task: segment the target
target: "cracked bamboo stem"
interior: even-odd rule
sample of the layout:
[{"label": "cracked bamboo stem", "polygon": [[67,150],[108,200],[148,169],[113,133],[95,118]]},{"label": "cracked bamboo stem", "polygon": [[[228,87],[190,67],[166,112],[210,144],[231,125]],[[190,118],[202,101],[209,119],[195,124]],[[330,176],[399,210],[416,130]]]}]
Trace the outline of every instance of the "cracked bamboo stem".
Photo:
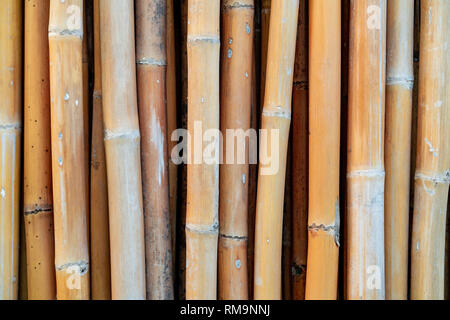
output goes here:
[{"label": "cracked bamboo stem", "polygon": [[135,40],[134,29],[134,0],[100,0],[100,23],[102,72],[103,118],[105,133],[105,149],[107,169],[110,234],[111,276],[111,291],[112,299],[146,299],[145,255],[143,209],[141,171],[140,137],[136,91]]},{"label": "cracked bamboo stem", "polygon": [[0,265],[3,271],[0,275],[0,300],[12,300],[18,298],[19,265],[19,210],[21,147],[22,123],[22,10],[22,1],[16,0],[7,0],[1,2],[0,9],[0,64],[0,95],[3,104],[0,110],[0,202]]},{"label": "cracked bamboo stem", "polygon": [[411,253],[411,299],[444,299],[445,234],[447,201],[450,179],[450,72],[450,56],[448,48],[450,37],[448,31],[450,27],[450,2],[445,0],[421,0],[419,91],[416,170],[415,175],[415,190]]},{"label": "cracked bamboo stem", "polygon": [[261,129],[266,130],[266,136],[260,140],[260,150],[270,150],[270,159],[260,159],[260,164],[258,178],[257,203],[255,231],[255,256],[254,299],[281,299],[281,267],[283,206],[286,166],[287,152],[291,113],[291,104],[295,50],[299,1],[291,1],[273,0],[271,10],[271,21],[269,33],[269,44],[267,60],[267,68],[264,107],[262,114]]},{"label": "cracked bamboo stem", "polygon": [[34,0],[25,2],[25,49],[24,72],[24,200],[24,213],[26,236],[28,299],[33,300],[52,300],[56,298],[54,242],[53,214],[51,153],[50,106],[49,61],[48,26],[50,0]]}]

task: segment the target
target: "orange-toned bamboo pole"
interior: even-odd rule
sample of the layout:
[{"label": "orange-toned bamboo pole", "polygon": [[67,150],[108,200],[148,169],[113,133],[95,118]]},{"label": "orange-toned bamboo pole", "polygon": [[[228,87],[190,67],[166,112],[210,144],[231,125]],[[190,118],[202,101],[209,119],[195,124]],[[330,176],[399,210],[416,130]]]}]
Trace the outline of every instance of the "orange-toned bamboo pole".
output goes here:
[{"label": "orange-toned bamboo pole", "polygon": [[387,1],[387,54],[386,99],[385,164],[386,173],[385,192],[385,233],[386,299],[407,299],[408,274],[409,210],[410,159],[412,107],[413,71],[413,40],[414,18],[414,0]]},{"label": "orange-toned bamboo pole", "polygon": [[111,278],[111,293],[113,299],[145,299],[145,252],[140,151],[140,135],[137,105],[134,22],[134,1],[128,0],[100,0],[100,20],[102,76],[103,118],[105,133],[105,149],[107,168],[110,232]]},{"label": "orange-toned bamboo pole", "polygon": [[146,254],[146,270],[147,298],[153,300],[169,300],[173,298],[172,249],[169,203],[169,196],[167,152],[166,82],[167,55],[166,50],[166,0],[137,0],[136,5],[136,52],[139,118],[140,122],[142,159],[142,172]]},{"label": "orange-toned bamboo pole", "polygon": [[[247,250],[248,236],[247,216],[248,204],[248,184],[249,168],[248,159],[249,143],[235,138],[234,134],[227,135],[227,130],[231,130],[246,132],[250,127],[252,87],[252,77],[254,0],[242,0],[238,2],[234,0],[224,0],[222,4],[222,37],[225,41],[222,47],[221,62],[221,130],[224,134],[223,141],[224,150],[223,155],[225,163],[220,167],[220,230],[218,256],[219,299],[228,300],[248,300]],[[238,159],[243,156],[244,163]]]},{"label": "orange-toned bamboo pole", "polygon": [[100,35],[100,21],[99,0],[94,0],[93,6],[94,14],[94,86],[92,100],[92,129],[90,191],[90,246],[91,268],[91,296],[93,300],[109,300],[111,297],[111,278],[110,255],[110,243],[108,209],[108,195],[105,150],[103,135],[102,85]]},{"label": "orange-toned bamboo pole", "polygon": [[417,154],[415,178],[415,191],[413,225],[411,249],[411,299],[444,299],[445,231],[447,202],[450,179],[450,84],[450,56],[448,48],[450,37],[448,31],[450,27],[450,2],[445,0],[421,0],[420,66],[419,73],[419,100],[417,142]]},{"label": "orange-toned bamboo pole", "polygon": [[261,100],[260,108],[258,114],[262,112],[263,105],[265,96],[264,97],[266,77],[267,61],[268,48],[269,34],[270,18],[271,8],[271,4],[272,0],[261,0],[261,11],[260,15],[261,23],[261,59],[260,82],[260,102]]},{"label": "orange-toned bamboo pole", "polygon": [[19,260],[19,209],[20,177],[22,121],[22,11],[22,1],[12,0],[2,1],[0,8],[0,64],[0,96],[2,100],[2,106],[0,110],[0,231],[0,264],[2,272],[0,274],[0,300],[12,300],[18,298]]},{"label": "orange-toned bamboo pole", "polygon": [[52,185],[51,150],[50,107],[48,28],[50,1],[34,0],[25,2],[25,49],[24,72],[24,140],[24,215],[26,235],[27,261],[28,299],[33,300],[48,300],[56,298],[53,216]]},{"label": "orange-toned bamboo pole", "polygon": [[340,220],[339,199],[339,168],[340,146],[340,99],[341,5],[340,0],[309,0],[309,137],[309,186],[308,193],[309,197],[308,208],[308,247],[306,288],[305,299],[323,300],[336,299],[337,295],[338,269]]},{"label": "orange-toned bamboo pole", "polygon": [[208,129],[219,129],[219,98],[220,28],[220,0],[214,0],[204,1],[200,0],[188,0],[188,41],[187,45],[188,55],[188,131],[192,139],[191,162],[187,167],[187,201],[186,224],[186,299],[216,299],[217,263],[217,248],[219,223],[218,218],[219,183],[219,164],[214,158],[209,165],[202,157],[203,149],[194,146],[202,143],[203,136],[198,137],[199,133],[194,135],[194,131],[198,131],[200,125],[204,133]]},{"label": "orange-toned bamboo pole", "polygon": [[292,278],[292,298],[295,300],[304,300],[305,296],[307,247],[308,181],[308,68],[308,12],[307,1],[300,1],[299,8],[299,14],[297,28],[296,52],[294,70],[294,77],[292,99],[292,171],[292,243],[292,264],[291,268]]},{"label": "orange-toned bamboo pole", "polygon": [[86,215],[87,204],[85,156],[82,54],[83,22],[83,0],[74,0],[63,2],[56,0],[50,0],[49,40],[51,113],[52,171],[54,210],[55,252],[57,299],[89,299],[89,252]]},{"label": "orange-toned bamboo pole", "polygon": [[[298,12],[299,1],[290,1],[272,0],[271,21],[269,39],[268,58],[265,97],[262,115],[261,127],[266,133],[265,137],[261,137],[260,150],[270,150],[268,159],[260,159],[257,196],[257,206],[255,232],[255,250],[254,299],[281,299],[281,258],[282,236],[283,205],[287,150],[291,115],[291,98],[293,82],[293,75]],[[260,156],[266,152],[262,151]]]},{"label": "orange-toned bamboo pole", "polygon": [[171,151],[176,146],[176,141],[172,141],[171,136],[172,132],[177,129],[177,108],[176,65],[175,42],[174,17],[174,7],[173,0],[167,0],[166,19],[167,59],[166,82],[167,116],[167,135],[168,139],[169,173],[169,201],[170,219],[172,243],[172,258],[173,270],[175,270],[176,252],[176,235],[177,213],[178,166],[170,159]]},{"label": "orange-toned bamboo pole", "polygon": [[384,114],[385,106],[386,6],[386,0],[352,0],[350,4],[350,45],[348,127],[347,195],[347,237],[348,242],[347,263],[347,299],[385,299],[384,256]]}]

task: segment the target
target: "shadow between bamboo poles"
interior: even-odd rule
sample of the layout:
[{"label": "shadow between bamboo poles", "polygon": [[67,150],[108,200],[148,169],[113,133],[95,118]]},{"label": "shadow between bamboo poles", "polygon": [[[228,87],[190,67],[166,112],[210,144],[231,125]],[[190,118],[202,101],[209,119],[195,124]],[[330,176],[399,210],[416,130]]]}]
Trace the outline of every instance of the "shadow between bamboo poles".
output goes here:
[{"label": "shadow between bamboo poles", "polygon": [[419,76],[419,94],[416,167],[415,178],[414,211],[411,250],[411,299],[444,299],[445,232],[447,200],[450,180],[450,99],[449,95],[450,89],[449,79],[450,75],[450,57],[447,44],[450,40],[448,31],[450,27],[450,2],[440,0],[436,1],[422,0],[421,5],[420,65]]},{"label": "shadow between bamboo poles", "polygon": [[108,214],[108,196],[105,147],[103,137],[104,130],[103,125],[101,63],[100,32],[100,11],[99,4],[100,0],[94,0],[93,6],[94,32],[94,86],[92,100],[92,109],[91,160],[90,189],[90,246],[91,268],[91,296],[93,300],[107,300],[111,299],[111,283],[110,250],[109,219]]},{"label": "shadow between bamboo poles", "polygon": [[386,34],[386,0],[352,0],[350,4],[350,36],[348,130],[347,193],[347,224],[346,228],[348,247],[346,266],[346,291],[347,299],[360,299],[364,300],[379,299],[385,298],[384,254],[384,146],[385,84]]},{"label": "shadow between bamboo poles", "polygon": [[407,299],[408,287],[409,204],[410,180],[412,101],[412,91],[414,82],[413,73],[413,40],[414,18],[414,1],[405,0],[387,2],[387,63],[386,96],[386,117],[385,160],[386,176],[385,189],[385,242],[386,276],[386,299],[402,300]]},{"label": "shadow between bamboo poles", "polygon": [[339,199],[339,168],[340,146],[340,110],[341,42],[341,5],[340,0],[309,0],[309,7],[309,146],[309,154],[308,251],[307,263],[308,267],[305,298],[309,300],[332,300],[337,298],[340,220]]},{"label": "shadow between bamboo poles", "polygon": [[[223,141],[224,150],[223,155],[224,160],[229,156],[230,152],[233,156],[233,163],[222,164],[220,168],[220,199],[219,208],[221,225],[220,226],[218,257],[218,273],[219,299],[228,300],[248,300],[247,246],[248,240],[247,212],[248,208],[248,183],[249,171],[248,156],[249,144],[232,136],[231,141],[225,132],[230,129],[247,131],[250,127],[251,114],[252,80],[254,1],[250,0],[241,1],[237,3],[233,0],[222,1],[222,37],[224,41],[222,46],[221,63],[221,130],[224,134]],[[237,158],[243,155],[238,153],[244,143],[243,147],[245,160],[245,164],[237,164]],[[232,152],[227,146],[233,144]],[[233,146],[237,140],[237,147]]]},{"label": "shadow between bamboo poles", "polygon": [[53,214],[52,183],[51,149],[50,103],[48,26],[50,1],[34,0],[25,2],[25,49],[24,72],[24,208],[24,215],[26,235],[28,299],[33,300],[52,300],[56,298]]},{"label": "shadow between bamboo poles", "polygon": [[121,0],[100,0],[100,24],[102,63],[103,120],[105,128],[105,148],[107,169],[110,230],[111,268],[111,289],[112,299],[146,299],[144,227],[143,214],[140,144],[140,137],[136,91],[135,39],[134,32],[134,2]]},{"label": "shadow between bamboo poles", "polygon": [[[281,299],[281,258],[282,236],[283,205],[287,150],[291,112],[291,100],[298,12],[299,1],[272,1],[271,22],[269,40],[267,73],[264,105],[262,116],[261,128],[268,130],[267,139],[261,139],[260,149],[267,150],[274,145],[279,157],[279,166],[272,168],[260,164],[258,179],[257,206],[255,232],[255,254],[254,299]],[[279,136],[272,141],[272,130],[278,130]]]}]

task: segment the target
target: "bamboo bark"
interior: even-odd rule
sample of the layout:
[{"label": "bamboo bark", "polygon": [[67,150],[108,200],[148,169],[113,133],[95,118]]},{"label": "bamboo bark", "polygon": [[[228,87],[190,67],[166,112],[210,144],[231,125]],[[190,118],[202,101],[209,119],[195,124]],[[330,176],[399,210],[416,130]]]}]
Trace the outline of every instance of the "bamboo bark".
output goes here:
[{"label": "bamboo bark", "polygon": [[107,300],[111,299],[111,278],[110,255],[110,241],[109,228],[107,174],[106,170],[105,147],[103,139],[103,132],[102,87],[100,33],[100,15],[99,0],[94,0],[94,89],[92,99],[92,129],[90,191],[90,243],[91,265],[91,295],[93,300]]},{"label": "bamboo bark", "polygon": [[413,71],[413,40],[414,18],[414,1],[408,0],[401,0],[397,1],[389,1],[387,8],[387,51],[386,100],[385,166],[386,170],[385,197],[385,226],[386,282],[386,299],[402,300],[407,299],[408,283],[408,259],[409,207],[411,144],[412,98],[412,92],[414,80]]},{"label": "bamboo bark", "polygon": [[292,204],[293,208],[292,217],[292,236],[293,240],[292,247],[292,264],[291,268],[292,278],[292,298],[295,300],[304,300],[305,295],[307,252],[307,239],[308,235],[307,228],[308,200],[308,92],[308,12],[307,1],[300,1],[297,31],[296,52],[294,70],[294,78],[292,98],[292,146],[293,150],[292,154],[293,158],[292,163]]},{"label": "bamboo bark", "polygon": [[[270,150],[270,158],[266,155],[260,159],[260,165],[258,177],[257,206],[255,232],[255,250],[254,299],[281,299],[281,257],[282,239],[283,205],[287,151],[291,113],[291,101],[297,24],[299,1],[284,1],[278,0],[272,1],[268,56],[264,106],[262,114],[261,129],[266,131],[265,137],[261,137],[260,150]],[[260,156],[264,155],[264,151],[260,151]]]},{"label": "bamboo bark", "polygon": [[167,152],[166,82],[167,55],[166,50],[166,0],[137,0],[136,5],[136,54],[139,114],[141,136],[143,196],[146,251],[146,272],[147,298],[153,300],[168,300],[173,299],[172,249],[169,203],[169,196]]},{"label": "bamboo bark", "polygon": [[82,53],[83,23],[83,1],[77,0],[67,1],[63,3],[57,0],[50,0],[49,36],[49,48],[51,111],[52,171],[54,206],[55,252],[57,299],[89,299],[89,255],[86,214],[87,205],[86,192],[84,124]]},{"label": "bamboo bark", "polygon": [[[252,87],[252,79],[254,0],[242,0],[238,2],[234,0],[224,0],[222,4],[222,37],[225,41],[222,47],[221,62],[221,130],[224,135],[223,140],[224,149],[223,156],[226,163],[220,166],[220,230],[218,256],[219,299],[226,300],[248,300],[247,248],[248,240],[247,212],[248,208],[248,188],[249,166],[248,159],[249,143],[236,138],[234,134],[228,136],[227,130],[232,130],[246,132],[250,127]],[[237,160],[243,156],[244,163]]]},{"label": "bamboo bark", "polygon": [[450,40],[448,31],[450,27],[450,2],[442,0],[433,1],[427,0],[421,0],[420,64],[419,73],[419,91],[416,168],[415,177],[415,191],[413,224],[411,250],[411,298],[416,300],[429,299],[444,299],[445,232],[447,203],[450,179],[450,85],[448,80],[450,76],[450,56],[447,44]]},{"label": "bamboo bark", "polygon": [[350,4],[350,43],[348,129],[347,194],[347,234],[346,238],[348,242],[346,290],[348,299],[384,299],[385,295],[384,256],[384,181],[385,177],[384,164],[385,69],[386,49],[386,0],[352,0]]},{"label": "bamboo bark", "polygon": [[141,171],[140,137],[136,91],[135,43],[134,28],[134,1],[128,0],[100,0],[100,19],[103,109],[103,120],[105,132],[105,149],[107,169],[109,215],[110,227],[111,273],[111,294],[113,299],[146,299],[144,230]]},{"label": "bamboo bark", "polygon": [[50,107],[49,60],[48,28],[50,1],[34,0],[25,2],[25,49],[24,72],[24,140],[24,215],[26,235],[28,298],[32,300],[52,300],[56,298],[53,216],[52,185],[51,150]]},{"label": "bamboo bark", "polygon": [[[193,160],[187,167],[187,201],[186,224],[186,298],[190,300],[203,299],[216,299],[217,263],[217,248],[219,223],[218,218],[219,183],[219,162],[214,159],[209,163],[203,159],[197,161]],[[219,74],[220,52],[220,0],[205,1],[197,0],[189,0],[188,7],[188,33],[187,37],[188,65],[188,131],[193,139],[192,147],[201,150],[191,150],[190,155],[197,159],[203,155],[203,148],[197,146],[202,143],[203,137],[195,133],[200,125],[204,132],[210,129],[219,129]],[[219,144],[218,137],[213,137],[211,144]]]}]

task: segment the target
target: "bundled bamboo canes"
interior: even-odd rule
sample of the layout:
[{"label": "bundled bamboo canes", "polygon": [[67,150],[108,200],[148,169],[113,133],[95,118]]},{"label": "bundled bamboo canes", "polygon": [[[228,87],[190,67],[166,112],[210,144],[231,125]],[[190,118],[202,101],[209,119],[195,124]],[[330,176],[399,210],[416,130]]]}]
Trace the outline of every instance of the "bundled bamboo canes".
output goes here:
[{"label": "bundled bamboo canes", "polygon": [[261,61],[260,82],[261,80],[260,87],[260,99],[261,103],[259,113],[263,112],[262,111],[264,100],[266,76],[267,62],[268,47],[269,35],[270,17],[271,9],[271,4],[272,0],[261,0],[261,49]]},{"label": "bundled bamboo canes", "polygon": [[257,202],[255,233],[255,274],[254,299],[281,299],[281,258],[282,236],[283,205],[287,150],[291,113],[291,100],[298,12],[299,1],[290,1],[274,0],[272,4],[271,23],[270,27],[267,71],[265,97],[262,115],[261,128],[266,130],[266,137],[260,140],[260,150],[275,150],[270,153],[271,159],[264,159],[260,164],[258,179]]},{"label": "bundled bamboo canes", "polygon": [[292,163],[292,236],[293,240],[292,249],[292,264],[291,268],[292,278],[292,298],[295,300],[303,300],[305,296],[306,273],[307,251],[307,221],[308,199],[308,12],[307,1],[300,1],[297,31],[296,52],[294,70],[294,77],[292,99],[292,146],[293,150],[292,154],[293,158]]},{"label": "bundled bamboo canes", "polygon": [[100,21],[99,0],[94,0],[94,89],[92,99],[92,132],[90,190],[90,244],[91,266],[91,296],[93,300],[109,300],[111,295],[110,243],[108,211],[108,195],[105,150],[103,135],[102,85],[101,62],[100,33]]},{"label": "bundled bamboo canes", "polygon": [[415,178],[415,191],[413,225],[411,249],[411,299],[444,299],[445,232],[447,203],[450,179],[450,84],[448,80],[450,76],[450,57],[448,46],[450,39],[448,31],[450,27],[450,2],[443,0],[421,0],[421,19],[419,89],[419,100],[417,142],[417,154]]},{"label": "bundled bamboo canes", "polygon": [[49,10],[50,1],[34,0],[25,2],[25,45],[24,80],[24,138],[24,215],[26,235],[28,296],[29,300],[48,300],[56,298],[53,216],[51,150],[50,108],[49,59],[48,32]]},{"label": "bundled bamboo canes", "polygon": [[111,259],[111,293],[113,299],[145,299],[145,254],[140,149],[140,137],[136,91],[135,47],[134,32],[134,2],[130,0],[100,0],[100,19],[103,109],[103,117],[105,129],[105,147],[107,168]]},{"label": "bundled bamboo canes", "polygon": [[83,1],[75,0],[63,2],[56,0],[50,0],[49,40],[51,112],[52,171],[54,206],[55,254],[57,299],[89,299],[89,253],[86,214],[87,204],[85,156],[84,123],[82,53],[83,23]]},{"label": "bundled bamboo canes", "polygon": [[[248,184],[249,170],[248,157],[249,143],[236,139],[234,135],[226,135],[227,130],[242,130],[246,132],[250,127],[251,114],[253,42],[254,0],[242,0],[238,2],[234,0],[224,0],[222,4],[222,37],[225,41],[222,47],[221,62],[221,131],[225,134],[223,142],[224,148],[223,156],[227,163],[222,165],[220,169],[220,233],[218,255],[219,299],[230,300],[248,300],[247,248],[248,238],[247,214],[248,206]],[[241,164],[238,160],[244,150],[245,162]],[[234,163],[228,163],[228,158],[232,159]]]},{"label": "bundled bamboo canes", "polygon": [[137,0],[136,5],[136,49],[139,115],[141,136],[143,194],[146,250],[146,272],[147,298],[153,300],[164,300],[173,299],[172,250],[169,204],[169,195],[167,153],[166,83],[166,68],[167,64],[166,43],[166,5],[165,0]]},{"label": "bundled bamboo canes", "polygon": [[348,145],[347,178],[347,238],[348,242],[346,290],[348,299],[385,299],[384,268],[384,122],[385,90],[386,0],[352,0],[350,6],[350,39]]},{"label": "bundled bamboo canes", "polygon": [[[216,299],[217,264],[218,218],[219,176],[219,163],[214,160],[209,164],[202,159],[201,164],[195,164],[192,158],[187,167],[187,197],[186,226],[186,299]],[[220,37],[219,33],[220,21],[220,0],[214,0],[204,1],[200,0],[189,0],[188,7],[188,41],[187,45],[188,57],[188,131],[193,139],[192,146],[202,143],[201,138],[194,137],[194,127],[200,124],[203,131],[211,129],[219,129],[219,81]],[[202,156],[203,149],[190,152],[194,159]]]},{"label": "bundled bamboo canes", "polygon": [[408,264],[409,202],[411,129],[412,109],[413,70],[413,40],[414,18],[414,1],[408,0],[388,1],[387,12],[387,58],[386,93],[386,121],[385,154],[386,181],[385,188],[385,226],[386,299],[407,299]]}]

